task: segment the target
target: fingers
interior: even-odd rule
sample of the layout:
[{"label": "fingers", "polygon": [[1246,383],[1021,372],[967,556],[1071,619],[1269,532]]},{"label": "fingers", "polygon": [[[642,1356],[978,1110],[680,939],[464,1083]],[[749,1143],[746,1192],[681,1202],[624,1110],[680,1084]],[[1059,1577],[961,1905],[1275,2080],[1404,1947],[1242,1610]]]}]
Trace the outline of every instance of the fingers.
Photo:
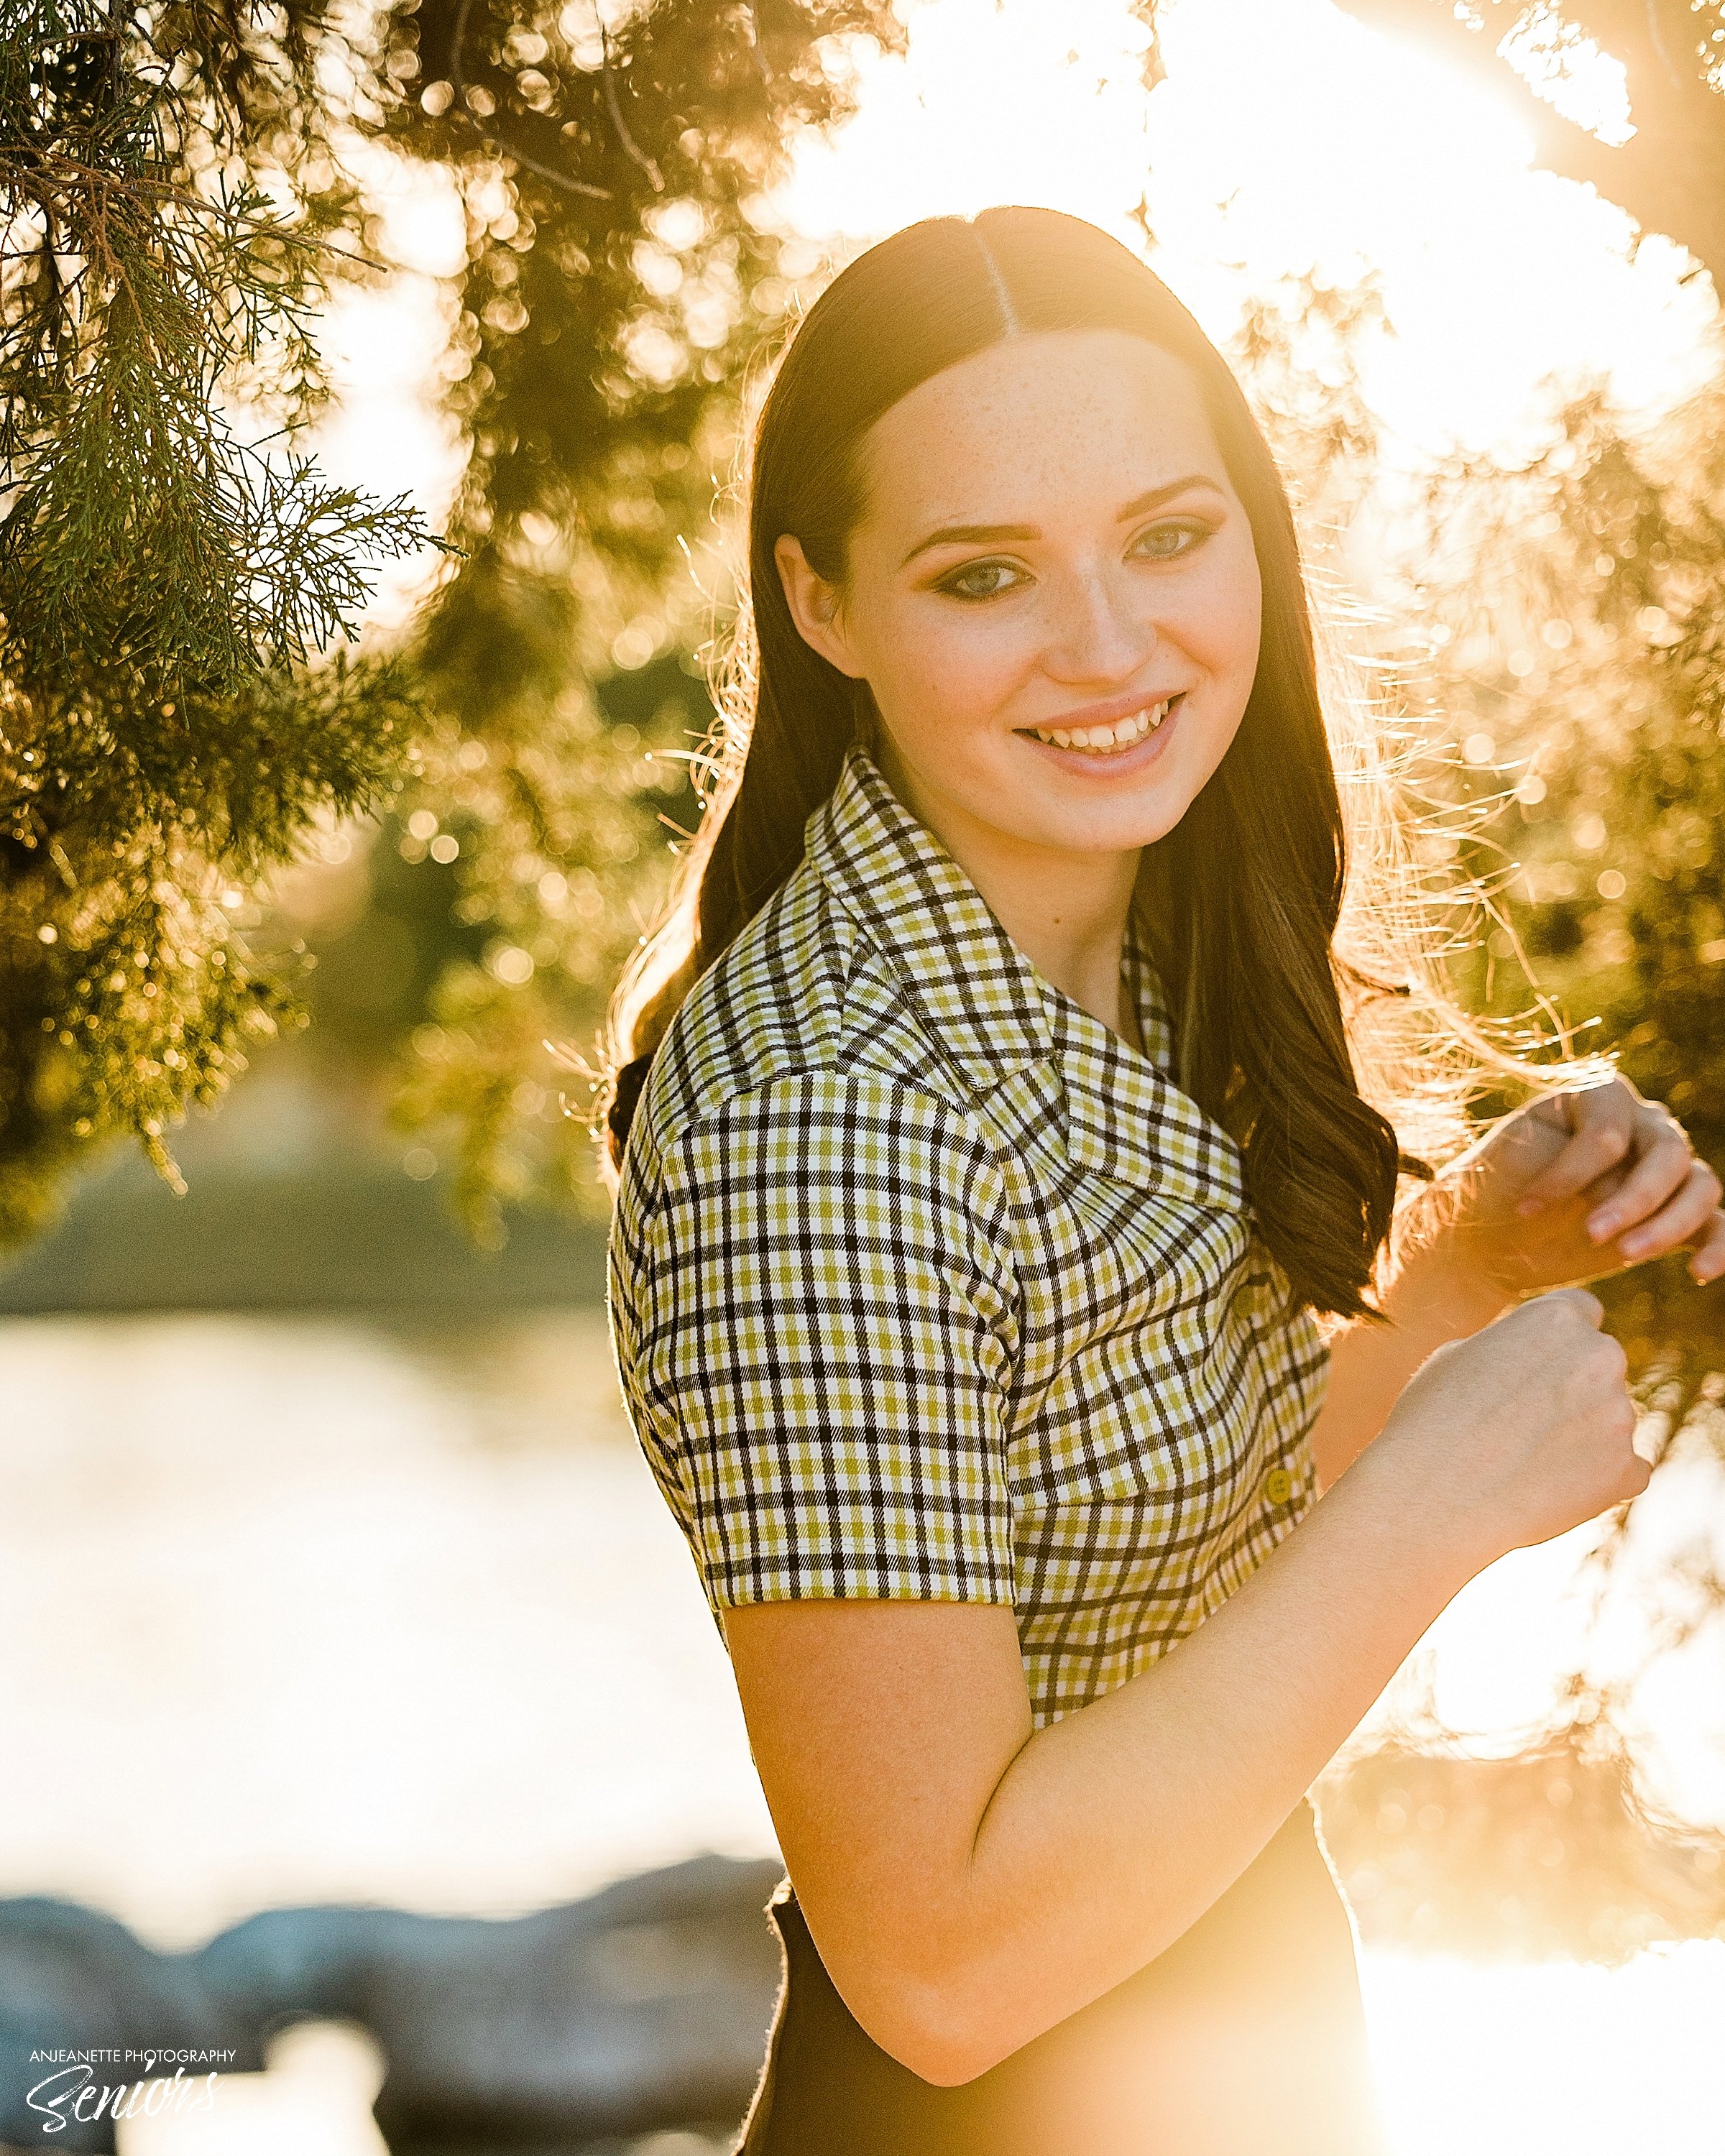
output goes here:
[{"label": "fingers", "polygon": [[1546,1291],[1515,1306],[1517,1311],[1527,1312],[1569,1306],[1590,1327],[1597,1330],[1602,1324],[1604,1315],[1604,1306],[1599,1298],[1584,1288],[1568,1287]]},{"label": "fingers", "polygon": [[1697,1160],[1681,1127],[1660,1104],[1644,1101],[1626,1081],[1620,1079],[1552,1097],[1540,1105],[1541,1121],[1568,1129],[1570,1137],[1548,1167],[1529,1183],[1516,1209],[1524,1219],[1575,1197],[1617,1168],[1607,1194],[1586,1217],[1587,1233],[1595,1245],[1615,1242],[1623,1263],[1638,1264],[1690,1245],[1690,1272],[1699,1284],[1725,1276],[1725,1219],[1720,1178],[1707,1163]]},{"label": "fingers", "polygon": [[1719,1204],[1722,1189],[1718,1177],[1705,1162],[1692,1161],[1676,1195],[1654,1214],[1618,1239],[1618,1248],[1627,1260],[1636,1263],[1668,1253],[1706,1233]]},{"label": "fingers", "polygon": [[1561,1096],[1573,1136],[1549,1165],[1529,1183],[1516,1209],[1523,1217],[1530,1217],[1551,1206],[1576,1195],[1597,1178],[1629,1157],[1633,1151],[1636,1120],[1645,1106],[1625,1081],[1615,1078],[1608,1084]]},{"label": "fingers", "polygon": [[[1589,1215],[1586,1225],[1590,1240],[1599,1244],[1616,1237],[1625,1256],[1637,1261],[1686,1241],[1718,1202],[1721,1190],[1710,1169],[1695,1159],[1684,1132],[1670,1117],[1661,1115],[1645,1121],[1638,1132],[1638,1156],[1635,1167],[1620,1188]],[[1663,1233],[1661,1224],[1686,1209],[1691,1214],[1677,1233]],[[1697,1176],[1711,1187],[1711,1195],[1697,1195]]]},{"label": "fingers", "polygon": [[1704,1284],[1725,1275],[1725,1212],[1714,1210],[1697,1239],[1695,1253],[1690,1262],[1689,1270],[1698,1284]]}]

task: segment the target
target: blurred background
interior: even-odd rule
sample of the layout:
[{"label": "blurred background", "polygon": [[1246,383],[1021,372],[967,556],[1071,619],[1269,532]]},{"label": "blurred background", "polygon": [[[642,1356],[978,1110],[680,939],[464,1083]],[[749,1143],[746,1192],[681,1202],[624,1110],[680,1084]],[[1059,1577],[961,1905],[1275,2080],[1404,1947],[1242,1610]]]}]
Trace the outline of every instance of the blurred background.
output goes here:
[{"label": "blurred background", "polygon": [[[915,217],[1029,201],[1086,215],[1142,251],[1235,358],[1295,488],[1332,644],[1399,760],[1427,888],[1450,906],[1457,992],[1509,1036],[1605,1050],[1724,1160],[1725,353],[1725,20],[1711,0],[1454,9],[1435,0],[784,0],[750,8],[706,0],[407,0],[377,13],[285,8],[254,38],[228,10],[189,8],[185,37],[233,47],[228,147],[348,247],[307,316],[324,393],[229,372],[218,408],[248,442],[283,418],[334,486],[398,513],[344,672],[308,644],[175,703],[140,671],[163,777],[122,706],[131,647],[78,649],[84,711],[106,711],[100,783],[74,752],[64,638],[12,591],[5,754],[19,820],[0,845],[6,1074],[0,1087],[0,1707],[14,1763],[0,1808],[0,1885],[21,1975],[0,1970],[0,2036],[98,2043],[124,1994],[152,1999],[151,2042],[196,2023],[192,1995],[252,2001],[214,2115],[131,2116],[75,2145],[141,2156],[717,2150],[747,2092],[773,1975],[740,1940],[772,1881],[772,1841],[722,1655],[685,1553],[623,1421],[601,1308],[604,1223],[578,1061],[699,803],[689,776],[732,588],[734,442],[750,369],[839,264]],[[1358,1913],[1382,2084],[1401,2153],[1725,2149],[1717,2066],[1725,2010],[1725,1305],[1667,1265],[1610,1290],[1661,1465],[1629,1513],[1495,1567],[1447,1612],[1322,1787],[1324,1829]],[[62,754],[80,814],[56,826],[39,774]],[[614,1903],[587,1897],[704,1854],[721,1859]],[[386,1933],[385,1914],[485,1922]]]}]

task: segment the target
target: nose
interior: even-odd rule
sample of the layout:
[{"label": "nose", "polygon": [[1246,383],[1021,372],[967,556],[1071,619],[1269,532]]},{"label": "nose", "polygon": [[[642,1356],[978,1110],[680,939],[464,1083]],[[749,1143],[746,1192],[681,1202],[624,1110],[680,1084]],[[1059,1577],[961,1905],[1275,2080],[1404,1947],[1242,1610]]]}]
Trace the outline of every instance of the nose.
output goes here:
[{"label": "nose", "polygon": [[1157,630],[1143,609],[1142,593],[1096,567],[1060,579],[1050,593],[1042,665],[1050,677],[1066,686],[1122,688],[1140,671],[1157,645]]}]

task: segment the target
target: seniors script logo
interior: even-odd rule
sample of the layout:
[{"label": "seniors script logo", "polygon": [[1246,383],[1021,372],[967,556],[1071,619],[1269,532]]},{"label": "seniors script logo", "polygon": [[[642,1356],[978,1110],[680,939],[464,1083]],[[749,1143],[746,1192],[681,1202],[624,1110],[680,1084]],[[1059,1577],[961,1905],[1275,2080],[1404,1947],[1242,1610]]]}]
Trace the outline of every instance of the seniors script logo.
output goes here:
[{"label": "seniors script logo", "polygon": [[85,2047],[74,2049],[32,2049],[29,2066],[47,2069],[27,2092],[26,2102],[43,2137],[62,2133],[70,2123],[213,2110],[218,2072],[237,2056],[234,2049]]}]

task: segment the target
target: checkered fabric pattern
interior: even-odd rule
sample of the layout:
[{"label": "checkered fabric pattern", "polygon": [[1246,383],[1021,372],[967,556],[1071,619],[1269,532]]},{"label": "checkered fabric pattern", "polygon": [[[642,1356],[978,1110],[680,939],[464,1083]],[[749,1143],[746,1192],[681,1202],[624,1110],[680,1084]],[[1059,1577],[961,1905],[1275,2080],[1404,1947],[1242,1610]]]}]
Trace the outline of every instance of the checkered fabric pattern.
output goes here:
[{"label": "checkered fabric pattern", "polygon": [[1170,1081],[1171,1033],[1143,945],[1130,937],[1125,961],[1148,1054],[1141,1055],[1042,978],[1006,935],[973,884],[856,748],[831,799],[809,820],[804,861],[684,1004],[655,1058],[626,1149],[609,1259],[613,1340],[633,1426],[695,1553],[713,1612],[759,1600],[827,1597],[947,1599],[1011,1606],[1038,1725],[1077,1708],[1149,1665],[1226,1599],[1316,1499],[1307,1435],[1323,1390],[1326,1355],[1311,1312],[1287,1316],[1287,1280],[1254,1232],[1234,1142]]}]

